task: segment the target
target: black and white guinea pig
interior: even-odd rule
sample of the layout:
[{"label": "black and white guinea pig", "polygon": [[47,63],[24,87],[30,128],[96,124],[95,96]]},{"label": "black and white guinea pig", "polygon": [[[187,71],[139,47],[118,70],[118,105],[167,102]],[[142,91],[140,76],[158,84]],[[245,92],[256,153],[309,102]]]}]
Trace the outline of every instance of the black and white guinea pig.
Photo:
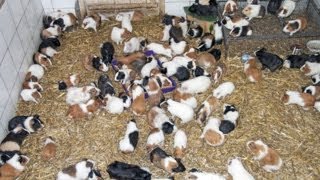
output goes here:
[{"label": "black and white guinea pig", "polygon": [[0,167],[3,165],[9,160],[16,154],[19,154],[20,156],[21,152],[19,151],[1,151],[0,154]]},{"label": "black and white guinea pig", "polygon": [[165,14],[162,20],[162,23],[165,25],[172,25],[173,23],[173,18],[175,17],[167,14]]},{"label": "black and white guinea pig", "polygon": [[315,85],[320,85],[320,74],[316,74],[312,76],[311,75],[312,83]]},{"label": "black and white guinea pig", "polygon": [[316,99],[319,99],[320,97],[320,86],[309,85],[309,86],[302,87],[302,91],[305,93],[308,93],[314,96],[315,96]]},{"label": "black and white guinea pig", "polygon": [[50,27],[54,20],[54,18],[52,16],[48,15],[44,15],[42,20],[43,24],[43,27],[46,29]]},{"label": "black and white guinea pig", "polygon": [[52,47],[53,49],[57,49],[56,48],[61,46],[61,44],[58,38],[53,37],[49,37],[51,38],[44,39],[39,46],[38,52],[39,51],[40,53],[42,48]]},{"label": "black and white guinea pig", "polygon": [[95,69],[99,71],[105,72],[108,71],[109,68],[108,68],[107,64],[104,63],[102,59],[102,58],[99,57],[95,55],[91,54],[87,56],[86,56],[83,61],[84,68],[87,70],[92,71]]},{"label": "black and white guinea pig", "polygon": [[253,31],[252,27],[250,26],[243,26],[239,27],[235,27],[230,31],[230,35],[233,37],[238,37],[251,36]]},{"label": "black and white guinea pig", "polygon": [[222,25],[221,21],[218,20],[214,22],[214,30],[215,44],[221,44],[223,39]]},{"label": "black and white guinea pig", "polygon": [[179,67],[178,68],[175,74],[174,73],[174,77],[176,77],[180,82],[183,81],[190,79],[190,73],[187,67],[181,66]]},{"label": "black and white guinea pig", "polygon": [[21,127],[23,126],[20,125],[18,126],[7,134],[7,135],[2,141],[0,145],[0,151],[20,151],[20,147],[23,141],[23,140],[31,133]]},{"label": "black and white guinea pig", "polygon": [[217,61],[220,60],[221,56],[221,50],[219,49],[214,48],[212,49],[211,49],[207,52],[211,54],[215,57],[216,62]]},{"label": "black and white guinea pig", "polygon": [[278,13],[283,0],[270,0],[267,6],[267,11],[268,13],[273,15],[277,15],[277,13]]},{"label": "black and white guinea pig", "polygon": [[8,126],[8,130],[11,131],[20,125],[25,129],[30,132],[32,133],[35,132],[44,127],[44,123],[41,120],[39,116],[39,115],[35,114],[37,115],[29,116],[16,116],[9,121]]},{"label": "black and white guinea pig", "polygon": [[104,97],[108,94],[112,96],[115,95],[115,90],[110,79],[109,79],[108,75],[103,74],[103,75],[100,76],[98,80],[98,87],[100,90],[100,92],[99,97],[102,98],[106,98]]},{"label": "black and white guinea pig", "polygon": [[133,119],[128,122],[127,127],[125,134],[125,136],[120,140],[119,144],[119,148],[122,153],[132,153],[135,149],[138,143],[139,137],[139,131],[137,127],[136,123],[137,122]]},{"label": "black and white guinea pig", "polygon": [[300,69],[305,63],[308,59],[308,56],[304,54],[300,55],[291,55],[287,56],[286,60],[284,62],[283,66],[287,68],[298,68]]},{"label": "black and white guinea pig", "polygon": [[113,58],[115,51],[114,47],[111,42],[105,42],[99,47],[101,47],[100,51],[102,58],[103,62],[106,64],[110,64],[113,59]]},{"label": "black and white guinea pig", "polygon": [[283,59],[281,59],[278,55],[267,52],[268,51],[264,48],[261,49],[255,52],[255,54],[259,61],[261,62],[262,66],[262,70],[266,68],[267,68],[272,72],[273,72],[278,69],[281,69],[283,64]]},{"label": "black and white guinea pig", "polygon": [[198,38],[202,36],[203,32],[203,28],[199,25],[195,26],[197,27],[191,28],[188,30],[188,35],[194,38]]},{"label": "black and white guinea pig", "polygon": [[114,163],[109,164],[107,168],[107,172],[109,175],[111,179],[136,179],[151,180],[152,173],[151,175],[150,172],[149,172],[140,167],[141,166],[126,163],[117,161],[112,162]]},{"label": "black and white guinea pig", "polygon": [[173,25],[169,31],[169,34],[170,38],[173,38],[175,42],[179,42],[184,40],[182,28],[180,27],[174,26]]},{"label": "black and white guinea pig", "polygon": [[225,134],[227,134],[234,130],[236,126],[238,117],[239,117],[239,113],[235,106],[233,105],[225,104],[224,107],[224,120],[222,120],[220,126],[219,125],[219,130]]},{"label": "black and white guinea pig", "polygon": [[198,67],[197,65],[195,70],[192,70],[192,73],[194,77],[202,76],[206,76],[211,77],[211,75],[203,68],[199,66]]}]

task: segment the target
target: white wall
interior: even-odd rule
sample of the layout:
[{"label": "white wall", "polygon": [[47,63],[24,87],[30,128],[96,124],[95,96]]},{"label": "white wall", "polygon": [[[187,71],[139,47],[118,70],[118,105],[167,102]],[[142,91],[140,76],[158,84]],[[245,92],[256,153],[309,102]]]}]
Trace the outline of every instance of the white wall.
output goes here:
[{"label": "white wall", "polygon": [[40,42],[40,30],[42,26],[42,21],[43,9],[39,0],[4,0],[3,4],[0,8],[0,140],[7,134],[7,122],[15,115],[16,109],[16,105],[18,101],[22,83],[24,79],[28,67],[32,62],[32,55],[37,49]]},{"label": "white wall", "polygon": [[60,10],[64,12],[71,12],[75,14],[75,4],[77,0],[41,0],[41,2],[43,6],[45,13],[49,13],[55,11]]}]

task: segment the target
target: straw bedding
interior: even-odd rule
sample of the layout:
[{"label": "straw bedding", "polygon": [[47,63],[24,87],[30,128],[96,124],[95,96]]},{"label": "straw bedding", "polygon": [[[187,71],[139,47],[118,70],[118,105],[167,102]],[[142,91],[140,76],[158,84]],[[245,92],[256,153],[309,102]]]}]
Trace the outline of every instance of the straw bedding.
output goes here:
[{"label": "straw bedding", "polygon": [[[247,41],[232,42],[230,49],[230,58],[221,60],[227,64],[228,72],[222,81],[231,81],[235,83],[236,89],[234,93],[223,100],[222,103],[235,104],[241,113],[236,129],[226,137],[226,143],[219,147],[210,147],[199,138],[202,131],[199,125],[194,121],[184,124],[180,124],[179,120],[175,119],[178,127],[184,130],[188,137],[187,155],[181,160],[188,169],[195,168],[205,171],[227,174],[227,162],[230,157],[240,156],[244,165],[257,179],[320,179],[319,161],[320,163],[319,125],[320,113],[313,110],[305,111],[300,107],[294,105],[284,106],[280,99],[286,90],[299,90],[302,85],[311,84],[310,80],[297,70],[282,69],[273,73],[264,72],[264,80],[258,84],[249,83],[243,72],[243,68],[239,56],[244,52],[252,52],[259,47],[265,47],[270,51],[278,54],[283,57],[291,52],[289,46],[295,43],[305,44],[309,39],[297,39],[291,38],[286,40],[274,41]],[[53,66],[49,68],[41,82],[44,88],[43,97],[38,105],[20,101],[17,113],[19,115],[39,114],[45,124],[44,129],[28,137],[23,144],[22,149],[31,159],[20,179],[54,179],[58,171],[67,166],[77,162],[83,158],[89,158],[95,160],[104,178],[109,179],[106,170],[107,165],[116,160],[136,164],[150,168],[154,178],[170,177],[169,175],[151,164],[145,149],[145,144],[149,129],[145,116],[135,117],[130,111],[126,111],[120,115],[113,115],[103,111],[96,113],[91,118],[74,121],[66,118],[66,114],[68,107],[65,101],[65,93],[57,90],[57,81],[65,78],[74,73],[79,73],[82,79],[81,85],[85,85],[98,79],[101,72],[88,72],[82,66],[81,60],[89,53],[101,54],[99,46],[103,41],[110,41],[110,36],[111,27],[120,24],[114,21],[109,21],[104,23],[97,33],[78,28],[75,32],[65,33],[61,39],[62,45],[58,51],[62,52],[53,59]],[[258,164],[246,150],[245,145],[247,141],[261,139],[279,152],[284,162],[283,168],[275,173],[266,173]],[[133,118],[137,119],[137,125],[140,130],[140,137],[136,151],[132,154],[126,155],[118,152],[118,142],[124,136],[127,121]],[[159,39],[162,29],[159,17],[148,17],[143,22],[133,23],[135,36],[144,36],[153,41]],[[54,137],[58,145],[57,155],[55,159],[48,161],[41,160],[40,153],[46,136]],[[171,154],[173,153],[173,135],[166,135],[164,150]],[[198,104],[202,103],[217,85],[216,84],[205,93],[197,96]],[[222,107],[214,112],[213,116],[222,118]],[[185,173],[174,175],[178,179],[184,179]],[[110,69],[107,74],[113,79],[115,73]],[[121,54],[123,46],[116,48],[117,54]],[[119,94],[122,90],[118,84],[114,83]],[[165,96],[170,97],[170,93]]]}]

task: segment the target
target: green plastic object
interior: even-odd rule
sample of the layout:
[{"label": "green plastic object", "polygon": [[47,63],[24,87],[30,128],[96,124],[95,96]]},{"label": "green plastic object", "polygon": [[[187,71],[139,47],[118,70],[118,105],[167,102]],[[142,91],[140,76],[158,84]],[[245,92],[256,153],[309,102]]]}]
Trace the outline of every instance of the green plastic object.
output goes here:
[{"label": "green plastic object", "polygon": [[188,10],[189,8],[189,6],[185,6],[184,9],[185,13],[189,16],[191,16],[199,20],[211,22],[215,22],[217,20],[217,16],[200,16],[196,14],[192,13]]}]

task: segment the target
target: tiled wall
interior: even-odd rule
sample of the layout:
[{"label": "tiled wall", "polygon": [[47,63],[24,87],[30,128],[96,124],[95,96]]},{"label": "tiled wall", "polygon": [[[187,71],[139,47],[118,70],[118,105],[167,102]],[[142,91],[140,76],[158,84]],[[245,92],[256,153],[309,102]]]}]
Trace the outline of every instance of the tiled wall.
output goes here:
[{"label": "tiled wall", "polygon": [[39,0],[4,0],[4,2],[0,8],[0,140],[7,134],[7,123],[15,114],[17,102],[18,101],[22,83],[27,69],[32,62],[32,55],[37,49],[40,42],[40,32],[42,25],[43,6]]},{"label": "tiled wall", "polygon": [[41,2],[43,6],[45,13],[48,13],[53,12],[59,10],[60,10],[64,12],[70,12],[75,13],[75,4],[77,0],[41,0]]}]

